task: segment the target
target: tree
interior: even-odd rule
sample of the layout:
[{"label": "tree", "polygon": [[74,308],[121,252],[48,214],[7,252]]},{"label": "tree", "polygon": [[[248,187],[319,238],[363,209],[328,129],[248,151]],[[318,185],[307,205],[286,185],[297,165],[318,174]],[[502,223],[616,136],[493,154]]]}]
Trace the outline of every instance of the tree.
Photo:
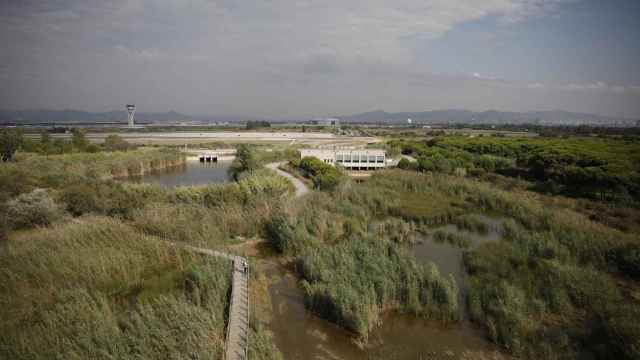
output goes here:
[{"label": "tree", "polygon": [[236,181],[239,179],[239,175],[244,172],[250,172],[255,170],[259,168],[258,160],[255,153],[247,144],[242,144],[237,147],[236,157],[229,169],[229,173]]},{"label": "tree", "polygon": [[75,128],[73,129],[72,130],[72,143],[75,148],[79,150],[83,150],[87,147],[89,143],[87,139],[84,131],[76,128]]},{"label": "tree", "polygon": [[41,143],[43,144],[47,144],[50,142],[51,138],[49,132],[45,130],[44,129],[41,133]]},{"label": "tree", "polygon": [[106,137],[104,144],[105,148],[110,151],[126,151],[130,146],[130,144],[120,136],[115,134],[113,134]]},{"label": "tree", "polygon": [[18,130],[4,129],[0,134],[0,154],[2,162],[12,161],[15,153],[18,149],[22,146],[23,140],[22,132]]},{"label": "tree", "polygon": [[407,159],[406,158],[402,158],[398,163],[397,166],[398,168],[406,170],[410,168],[411,166],[411,162]]},{"label": "tree", "polygon": [[271,124],[267,121],[248,121],[246,124],[246,129],[249,130],[260,128],[267,128],[271,127]]}]

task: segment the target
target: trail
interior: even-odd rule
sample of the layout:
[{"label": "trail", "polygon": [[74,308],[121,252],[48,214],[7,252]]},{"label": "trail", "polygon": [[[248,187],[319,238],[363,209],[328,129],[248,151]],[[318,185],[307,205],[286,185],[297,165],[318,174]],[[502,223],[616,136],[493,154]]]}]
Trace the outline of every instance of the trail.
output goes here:
[{"label": "trail", "polygon": [[[248,282],[249,272],[248,263],[245,258],[227,253],[173,242],[169,242],[170,245],[189,251],[209,256],[221,257],[232,261],[232,285],[228,319],[225,352],[225,360],[240,360],[247,359],[248,353],[249,331],[249,299]],[[295,197],[300,198],[309,192],[308,188],[303,182],[292,175],[277,168],[284,162],[266,164],[268,168],[273,170],[280,175],[290,180],[294,185],[296,190]]]},{"label": "trail", "polygon": [[266,165],[266,167],[274,171],[280,175],[288,179],[292,182],[295,187],[295,197],[298,198],[302,197],[310,191],[306,184],[296,177],[289,173],[277,168],[285,162],[276,162],[272,163]]}]

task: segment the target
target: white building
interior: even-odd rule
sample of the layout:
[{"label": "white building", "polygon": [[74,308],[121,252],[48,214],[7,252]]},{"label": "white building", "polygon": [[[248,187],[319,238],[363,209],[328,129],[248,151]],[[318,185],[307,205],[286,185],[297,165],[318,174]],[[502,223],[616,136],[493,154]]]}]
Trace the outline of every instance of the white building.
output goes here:
[{"label": "white building", "polygon": [[386,154],[385,150],[379,149],[361,149],[357,150],[345,149],[338,149],[334,150],[324,149],[300,149],[301,158],[308,157],[315,157],[330,165],[339,165],[348,170],[374,170],[386,168]]}]

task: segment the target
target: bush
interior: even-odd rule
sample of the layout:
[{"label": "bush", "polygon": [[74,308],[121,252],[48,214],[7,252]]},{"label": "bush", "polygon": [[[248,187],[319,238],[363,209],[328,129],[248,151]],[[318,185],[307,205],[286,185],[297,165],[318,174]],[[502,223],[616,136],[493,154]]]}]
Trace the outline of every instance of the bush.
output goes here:
[{"label": "bush", "polygon": [[442,277],[435,266],[423,267],[418,265],[394,243],[382,240],[352,238],[333,246],[306,247],[297,259],[297,268],[304,280],[305,299],[307,307],[327,320],[334,322],[366,338],[373,327],[378,324],[382,310],[393,308],[430,318],[449,321],[458,319],[459,313],[455,280]]},{"label": "bush", "polygon": [[63,213],[51,198],[45,189],[37,189],[29,193],[22,194],[7,203],[6,208],[7,216],[13,228],[26,228],[36,226],[46,226],[58,220],[62,217]]},{"label": "bush", "polygon": [[271,217],[271,218],[266,224],[265,229],[267,238],[276,249],[281,253],[285,251],[292,241],[294,235],[293,230],[285,214],[280,212]]},{"label": "bush", "polygon": [[257,170],[259,167],[259,163],[256,152],[249,146],[245,144],[242,144],[237,147],[236,157],[231,165],[228,170],[230,176],[235,180],[239,180],[240,175],[244,172],[251,172]]},{"label": "bush", "polygon": [[611,251],[609,257],[610,260],[616,265],[620,272],[632,278],[640,279],[640,244],[628,244],[628,245],[620,247]]},{"label": "bush", "polygon": [[331,190],[337,187],[340,183],[342,179],[342,175],[336,167],[329,165],[314,157],[305,157],[299,162],[299,167],[305,175],[313,180],[316,187],[322,190]]}]

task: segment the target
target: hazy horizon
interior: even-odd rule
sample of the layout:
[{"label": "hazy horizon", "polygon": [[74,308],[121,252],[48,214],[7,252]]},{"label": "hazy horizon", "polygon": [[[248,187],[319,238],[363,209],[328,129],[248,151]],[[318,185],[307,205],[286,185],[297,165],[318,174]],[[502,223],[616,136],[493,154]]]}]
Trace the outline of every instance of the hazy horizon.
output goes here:
[{"label": "hazy horizon", "polygon": [[0,55],[0,109],[15,110],[77,110],[93,112],[117,111],[127,103],[136,103],[140,112],[176,112],[193,115],[255,116],[284,118],[349,115],[383,109],[388,112],[416,112],[449,109],[514,111],[518,112],[559,110],[608,116],[640,119],[640,1],[601,2],[593,0],[493,0],[480,3],[472,0],[386,1],[325,2],[276,0],[269,3],[242,3],[221,1],[132,1],[62,0],[44,3],[29,0],[3,2],[0,6],[0,37],[6,49]]}]

